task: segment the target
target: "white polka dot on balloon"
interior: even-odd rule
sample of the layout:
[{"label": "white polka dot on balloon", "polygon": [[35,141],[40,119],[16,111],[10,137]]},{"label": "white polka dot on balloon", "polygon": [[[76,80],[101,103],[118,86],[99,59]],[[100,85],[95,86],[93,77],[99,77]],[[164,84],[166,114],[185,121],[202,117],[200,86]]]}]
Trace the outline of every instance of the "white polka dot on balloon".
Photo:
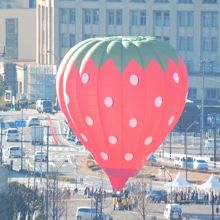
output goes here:
[{"label": "white polka dot on balloon", "polygon": [[110,144],[116,144],[117,142],[117,138],[114,136],[109,136],[109,138],[108,139]]},{"label": "white polka dot on balloon", "polygon": [[169,118],[168,125],[171,126],[174,121],[174,118],[176,117],[172,116]]},{"label": "white polka dot on balloon", "polygon": [[162,97],[158,96],[159,97],[156,97],[155,101],[155,105],[157,108],[161,107],[162,103]]},{"label": "white polka dot on balloon", "polygon": [[83,84],[87,84],[89,80],[89,76],[88,73],[83,73],[81,79],[81,80]]},{"label": "white polka dot on balloon", "polygon": [[100,152],[100,155],[103,160],[108,160],[108,154],[104,152]]},{"label": "white polka dot on balloon", "polygon": [[81,135],[82,139],[86,142],[88,142],[88,140],[85,134],[81,133]]},{"label": "white polka dot on balloon", "polygon": [[133,154],[131,153],[126,153],[124,157],[126,161],[131,161],[133,158]]},{"label": "white polka dot on balloon", "polygon": [[93,119],[91,117],[87,116],[85,119],[86,122],[88,126],[92,126],[94,123]]},{"label": "white polka dot on balloon", "polygon": [[146,138],[144,142],[146,146],[147,145],[150,145],[152,142],[153,138],[150,136]]},{"label": "white polka dot on balloon", "polygon": [[137,85],[139,80],[137,75],[134,74],[130,76],[130,81],[131,85],[136,86]]},{"label": "white polka dot on balloon", "polygon": [[173,78],[175,83],[179,83],[179,74],[175,72],[174,71]]},{"label": "white polka dot on balloon", "polygon": [[129,125],[131,128],[135,128],[136,127],[138,122],[137,119],[133,118],[132,117],[129,121]]},{"label": "white polka dot on balloon", "polygon": [[110,97],[105,97],[104,102],[106,107],[111,107],[113,104],[113,99]]},{"label": "white polka dot on balloon", "polygon": [[65,93],[64,98],[65,98],[65,102],[67,105],[71,102],[70,101],[69,95]]}]

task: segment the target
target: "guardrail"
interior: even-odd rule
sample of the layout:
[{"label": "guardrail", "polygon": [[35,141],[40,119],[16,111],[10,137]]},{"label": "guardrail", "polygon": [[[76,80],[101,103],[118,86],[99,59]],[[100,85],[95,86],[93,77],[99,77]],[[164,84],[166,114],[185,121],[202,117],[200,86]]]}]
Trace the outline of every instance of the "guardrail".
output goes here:
[{"label": "guardrail", "polygon": [[[193,157],[195,159],[202,159],[206,161],[209,167],[209,171],[211,169],[220,169],[220,161],[215,161],[217,162],[212,161],[213,157],[207,156],[197,156],[188,154],[187,156],[189,157]],[[186,155],[184,154],[176,154],[172,153],[170,156],[170,153],[164,152],[165,153],[157,152],[154,154],[158,156],[156,157],[163,158],[169,160],[174,161],[174,158],[177,157],[183,157]]]}]

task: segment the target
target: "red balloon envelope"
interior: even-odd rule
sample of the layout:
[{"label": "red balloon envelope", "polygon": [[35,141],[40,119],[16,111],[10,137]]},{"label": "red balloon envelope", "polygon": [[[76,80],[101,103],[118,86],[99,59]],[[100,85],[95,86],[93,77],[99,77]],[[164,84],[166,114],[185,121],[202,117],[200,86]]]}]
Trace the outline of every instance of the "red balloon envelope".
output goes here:
[{"label": "red balloon envelope", "polygon": [[174,49],[166,43],[151,37],[110,37],[108,38],[97,38],[89,39],[78,44],[68,52],[59,68],[59,76],[57,79],[57,90],[58,100],[62,109],[72,128],[80,139],[109,177],[113,188],[120,191],[129,177],[136,175],[149,158],[155,151],[174,127],[182,113],[185,103],[188,87],[187,71],[183,60],[179,57]]}]

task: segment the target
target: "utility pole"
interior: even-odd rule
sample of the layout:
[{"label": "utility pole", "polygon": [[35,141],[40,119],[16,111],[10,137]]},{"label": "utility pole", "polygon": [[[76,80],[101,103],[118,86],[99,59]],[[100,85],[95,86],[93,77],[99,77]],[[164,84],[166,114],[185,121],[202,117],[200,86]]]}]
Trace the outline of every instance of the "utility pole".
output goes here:
[{"label": "utility pole", "polygon": [[21,108],[21,119],[22,123],[21,128],[21,171],[23,171],[23,108]]},{"label": "utility pole", "polygon": [[216,113],[215,113],[213,114],[212,115],[212,120],[213,126],[214,140],[214,168],[216,168],[216,163],[217,159],[216,154],[217,154],[216,149]]},{"label": "utility pole", "polygon": [[202,90],[201,105],[201,119],[200,117],[201,123],[201,135],[200,139],[201,137],[200,142],[200,156],[202,156],[202,149],[204,145],[204,93],[205,81],[204,77],[205,79],[205,61],[203,61],[201,62],[202,68]]},{"label": "utility pole", "polygon": [[0,147],[1,147],[0,151],[1,161],[1,165],[3,162],[3,151],[2,138],[2,118],[0,121],[1,128],[0,139]]},{"label": "utility pole", "polygon": [[49,209],[49,205],[48,196],[49,192],[48,194],[49,182],[48,178],[49,172],[49,163],[48,165],[49,159],[49,126],[45,127],[47,128],[47,157],[46,164],[47,162],[46,169],[46,174],[47,172],[46,181],[46,220],[50,219],[48,218],[49,216],[48,217]]}]

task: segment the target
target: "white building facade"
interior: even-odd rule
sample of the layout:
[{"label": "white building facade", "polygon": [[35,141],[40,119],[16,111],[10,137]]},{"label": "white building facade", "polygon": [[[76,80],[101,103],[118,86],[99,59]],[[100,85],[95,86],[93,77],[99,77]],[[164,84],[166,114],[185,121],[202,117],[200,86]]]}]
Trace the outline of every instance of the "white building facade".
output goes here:
[{"label": "white building facade", "polygon": [[99,36],[128,35],[147,35],[154,36],[168,42],[177,49],[179,53],[186,63],[190,76],[189,87],[189,98],[195,100],[201,100],[203,95],[206,104],[210,101],[220,105],[220,6],[220,0],[61,0],[38,0],[37,5],[37,53],[36,58],[38,63],[47,64],[59,64],[62,58],[69,49],[77,43],[87,38]]},{"label": "white building facade", "polygon": [[18,0],[11,1],[13,0],[5,1],[4,0],[0,2],[0,36],[1,34],[0,41],[0,55],[1,59],[13,61],[22,60],[28,60],[26,61],[34,60],[35,62],[36,52],[36,9],[31,7],[32,5],[29,0],[20,1]]}]

